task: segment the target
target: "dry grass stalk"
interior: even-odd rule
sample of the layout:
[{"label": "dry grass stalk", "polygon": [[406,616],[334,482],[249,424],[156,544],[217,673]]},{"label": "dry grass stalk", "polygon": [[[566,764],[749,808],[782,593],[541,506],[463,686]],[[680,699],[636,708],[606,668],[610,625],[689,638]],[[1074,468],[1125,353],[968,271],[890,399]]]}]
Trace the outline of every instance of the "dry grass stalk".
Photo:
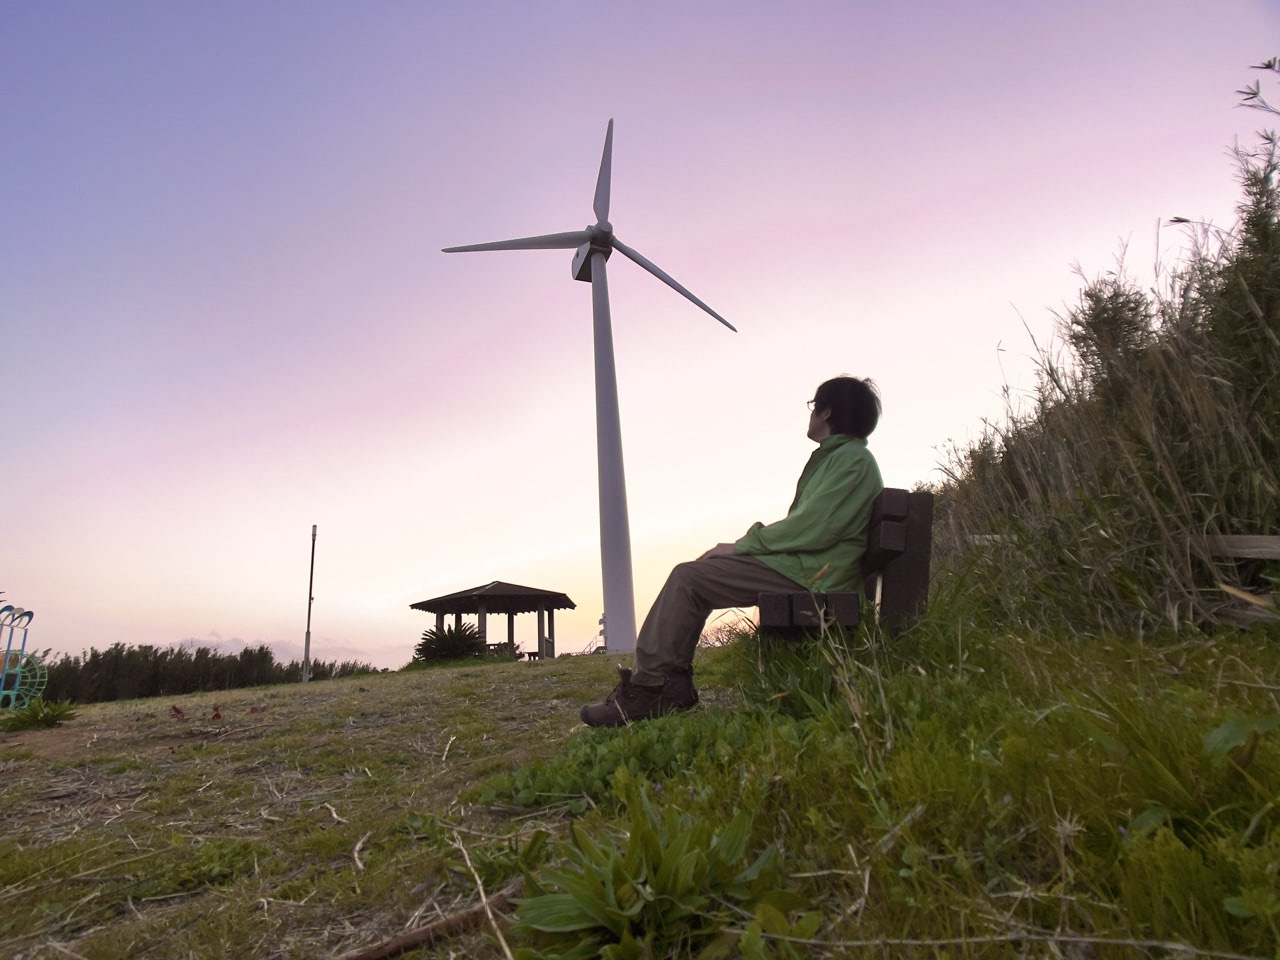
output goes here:
[{"label": "dry grass stalk", "polygon": [[427,948],[458,934],[471,931],[484,924],[486,919],[496,926],[492,911],[504,912],[513,909],[513,900],[519,897],[523,889],[523,878],[518,878],[491,898],[482,898],[482,902],[451,914],[426,925],[373,946],[342,954],[337,960],[386,960],[419,948]]},{"label": "dry grass stalk", "polygon": [[462,843],[460,835],[454,834],[454,844],[463,856],[466,865],[472,876],[486,917],[504,953],[508,960],[514,960],[508,945],[493,912],[493,904],[485,893],[482,881],[475,869],[466,846]]}]

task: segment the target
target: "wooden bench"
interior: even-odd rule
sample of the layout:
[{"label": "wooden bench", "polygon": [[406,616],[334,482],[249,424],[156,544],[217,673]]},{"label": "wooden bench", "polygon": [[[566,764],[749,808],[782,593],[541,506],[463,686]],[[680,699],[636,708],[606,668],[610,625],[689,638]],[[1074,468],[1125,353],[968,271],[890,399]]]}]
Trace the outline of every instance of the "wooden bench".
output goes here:
[{"label": "wooden bench", "polygon": [[[1261,535],[1209,535],[1192,545],[1206,550],[1211,556],[1235,561],[1237,566],[1250,561],[1280,561],[1280,534]],[[1241,625],[1247,625],[1259,621],[1273,622],[1280,621],[1280,596],[1271,591],[1262,591],[1256,586],[1251,590],[1238,589],[1221,582],[1218,587],[1236,600],[1243,601],[1243,605],[1238,604],[1224,611],[1225,618]]]},{"label": "wooden bench", "polygon": [[[869,523],[867,549],[862,562],[863,585],[867,601],[875,603],[880,624],[891,636],[900,632],[921,616],[927,601],[932,536],[933,494],[888,487],[876,498]],[[823,594],[797,592],[793,593],[761,593],[758,598],[760,628],[786,635],[837,625],[850,630],[859,624],[863,611],[863,596],[855,592],[832,592]]]}]

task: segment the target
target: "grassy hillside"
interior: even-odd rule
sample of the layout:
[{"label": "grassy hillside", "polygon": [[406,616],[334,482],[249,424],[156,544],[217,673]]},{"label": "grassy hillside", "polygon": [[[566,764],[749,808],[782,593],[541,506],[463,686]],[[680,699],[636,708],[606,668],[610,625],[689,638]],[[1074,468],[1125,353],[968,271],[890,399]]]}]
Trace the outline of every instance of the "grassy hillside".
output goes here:
[{"label": "grassy hillside", "polygon": [[[692,713],[609,732],[578,725],[575,705],[607,688],[612,665],[603,656],[443,669],[182,698],[87,706],[68,726],[0,738],[4,832],[0,845],[0,954],[18,957],[342,957],[456,914],[463,925],[409,956],[599,955],[607,942],[613,956],[1073,956],[1277,956],[1280,846],[1280,672],[1271,635],[1242,633],[1155,646],[1048,638],[928,624],[891,644],[869,634],[840,647],[761,651],[754,637],[702,653],[697,671],[705,702]],[[466,912],[528,873],[523,907]]]},{"label": "grassy hillside", "polygon": [[337,955],[343,948],[382,937],[476,897],[474,880],[456,870],[461,858],[452,842],[474,848],[482,869],[503,855],[493,836],[515,837],[524,826],[507,812],[472,808],[458,800],[461,790],[493,773],[556,754],[578,725],[574,703],[603,684],[610,666],[597,658],[416,672],[82,707],[74,721],[56,729],[0,735],[0,955],[32,957],[307,957]]}]

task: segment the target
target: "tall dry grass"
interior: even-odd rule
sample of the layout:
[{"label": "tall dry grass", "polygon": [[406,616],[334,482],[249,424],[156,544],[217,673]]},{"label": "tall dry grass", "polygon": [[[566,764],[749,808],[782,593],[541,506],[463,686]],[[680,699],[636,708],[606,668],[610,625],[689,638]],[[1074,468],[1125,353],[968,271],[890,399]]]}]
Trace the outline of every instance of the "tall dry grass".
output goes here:
[{"label": "tall dry grass", "polygon": [[1243,196],[1238,224],[1229,232],[1187,222],[1192,251],[1182,263],[1164,269],[1162,286],[1144,290],[1122,270],[1086,284],[1076,305],[1061,315],[1053,343],[1036,346],[1040,380],[1029,411],[1009,410],[1004,423],[990,424],[979,443],[952,451],[939,489],[935,555],[944,595],[978,605],[1003,622],[1034,629],[1065,624],[1078,630],[1145,634],[1154,629],[1278,617],[1265,609],[1280,588],[1280,563],[1215,557],[1209,538],[1219,534],[1280,534],[1280,220],[1276,137],[1264,133],[1259,150],[1237,153]]}]

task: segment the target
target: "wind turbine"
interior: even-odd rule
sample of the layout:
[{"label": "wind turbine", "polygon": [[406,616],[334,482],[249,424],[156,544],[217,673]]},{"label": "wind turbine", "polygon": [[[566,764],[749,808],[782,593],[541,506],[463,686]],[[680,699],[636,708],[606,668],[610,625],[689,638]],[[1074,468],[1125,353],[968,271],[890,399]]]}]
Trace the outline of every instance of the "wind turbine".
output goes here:
[{"label": "wind turbine", "polygon": [[613,121],[608,123],[593,205],[597,222],[584,230],[444,248],[445,253],[505,250],[576,249],[571,268],[573,278],[592,284],[600,530],[604,602],[611,650],[624,651],[635,649],[635,609],[629,531],[609,300],[605,263],[615,249],[706,311],[735,333],[736,328],[663,270],[615,237],[609,218]]}]

